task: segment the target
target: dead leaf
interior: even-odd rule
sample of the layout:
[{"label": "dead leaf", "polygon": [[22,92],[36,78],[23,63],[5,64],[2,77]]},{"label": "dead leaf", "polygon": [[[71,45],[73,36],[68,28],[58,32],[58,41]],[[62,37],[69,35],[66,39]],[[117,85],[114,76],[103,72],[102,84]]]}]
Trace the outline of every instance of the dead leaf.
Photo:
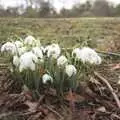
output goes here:
[{"label": "dead leaf", "polygon": [[68,93],[66,94],[64,98],[66,99],[64,100],[71,101],[72,98],[72,101],[77,102],[81,102],[85,100],[85,98],[76,93],[75,94],[74,91],[72,96]]},{"label": "dead leaf", "polygon": [[112,70],[116,70],[120,69],[120,63],[116,64],[114,64],[111,69]]}]

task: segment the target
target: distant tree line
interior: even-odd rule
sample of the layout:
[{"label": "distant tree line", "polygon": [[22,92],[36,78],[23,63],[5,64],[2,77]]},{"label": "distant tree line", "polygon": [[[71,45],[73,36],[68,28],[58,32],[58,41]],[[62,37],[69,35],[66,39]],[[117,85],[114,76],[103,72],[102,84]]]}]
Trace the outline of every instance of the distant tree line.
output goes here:
[{"label": "distant tree line", "polygon": [[91,0],[86,1],[86,3],[81,4],[81,3],[73,5],[74,6],[70,9],[62,8],[59,13],[56,10],[53,5],[53,4],[52,0],[44,1],[46,0],[25,0],[25,6],[23,5],[18,6],[14,7],[10,7],[4,8],[4,6],[0,5],[0,17],[7,17],[5,16],[12,17],[16,17],[20,16],[25,17],[36,18],[55,17],[53,18],[58,17],[98,17],[100,16],[105,17],[109,17],[120,16],[120,4],[114,5],[105,0],[97,0],[94,2],[89,1]]}]

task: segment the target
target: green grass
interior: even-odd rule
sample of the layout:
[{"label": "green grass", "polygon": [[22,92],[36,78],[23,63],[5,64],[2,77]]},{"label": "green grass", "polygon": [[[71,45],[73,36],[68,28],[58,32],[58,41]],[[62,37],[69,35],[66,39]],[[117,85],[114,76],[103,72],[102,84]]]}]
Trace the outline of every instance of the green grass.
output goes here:
[{"label": "green grass", "polygon": [[0,43],[5,43],[3,42],[7,41],[10,36],[17,36],[24,37],[27,35],[32,35],[36,37],[40,37],[42,43],[48,43],[52,41],[56,41],[62,45],[60,46],[68,47],[79,46],[80,42],[85,40],[89,41],[91,46],[96,48],[96,47],[103,50],[106,49],[113,47],[115,48],[113,49],[119,48],[120,41],[119,43],[120,37],[120,19],[118,18],[81,18],[61,19],[38,19],[20,18],[0,18]]}]

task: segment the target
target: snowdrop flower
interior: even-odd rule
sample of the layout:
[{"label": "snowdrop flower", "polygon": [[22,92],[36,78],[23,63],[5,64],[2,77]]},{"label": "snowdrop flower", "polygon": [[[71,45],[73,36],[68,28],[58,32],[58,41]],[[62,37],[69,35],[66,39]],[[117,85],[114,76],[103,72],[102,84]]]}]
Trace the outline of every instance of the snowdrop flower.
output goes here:
[{"label": "snowdrop flower", "polygon": [[23,47],[23,43],[20,41],[15,41],[14,43],[17,48]]},{"label": "snowdrop flower", "polygon": [[53,78],[49,75],[48,74],[44,74],[42,77],[42,80],[45,85],[48,81],[49,81],[53,82]]},{"label": "snowdrop flower", "polygon": [[96,64],[101,64],[102,60],[100,56],[92,49],[87,47],[85,47],[81,49],[80,59],[81,59],[83,63],[88,62],[91,64],[95,64],[98,65]]},{"label": "snowdrop flower", "polygon": [[57,64],[58,66],[62,66],[67,65],[68,61],[68,59],[66,57],[62,55],[63,56],[60,56],[57,60]]},{"label": "snowdrop flower", "polygon": [[74,65],[67,65],[65,69],[66,74],[70,77],[74,76],[75,74],[76,76],[77,71]]},{"label": "snowdrop flower", "polygon": [[74,57],[78,59],[80,59],[81,50],[79,48],[75,48],[72,52],[72,57]]},{"label": "snowdrop flower", "polygon": [[17,49],[14,43],[10,42],[5,43],[3,46],[2,44],[1,51],[2,52],[8,52],[13,55],[16,54],[17,50]]},{"label": "snowdrop flower", "polygon": [[27,36],[25,39],[24,43],[28,45],[32,45],[34,43],[35,39],[33,36]]},{"label": "snowdrop flower", "polygon": [[27,52],[23,54],[22,56],[21,54],[20,61],[19,71],[21,72],[25,69],[31,69],[29,70],[35,71],[35,63],[39,62],[38,61],[37,56],[31,52]]},{"label": "snowdrop flower", "polygon": [[20,60],[18,56],[14,56],[13,59],[13,63],[17,68],[19,66]]},{"label": "snowdrop flower", "polygon": [[49,46],[47,46],[47,51],[48,49],[47,53],[47,57],[52,57],[56,59],[58,56],[59,58],[59,56],[61,52],[61,50],[58,44],[53,44]]},{"label": "snowdrop flower", "polygon": [[42,59],[43,58],[43,54],[41,49],[38,47],[34,47],[32,50],[32,51],[37,57]]},{"label": "snowdrop flower", "polygon": [[51,45],[48,45],[43,49],[44,53],[47,53],[49,49],[50,50],[51,49]]}]

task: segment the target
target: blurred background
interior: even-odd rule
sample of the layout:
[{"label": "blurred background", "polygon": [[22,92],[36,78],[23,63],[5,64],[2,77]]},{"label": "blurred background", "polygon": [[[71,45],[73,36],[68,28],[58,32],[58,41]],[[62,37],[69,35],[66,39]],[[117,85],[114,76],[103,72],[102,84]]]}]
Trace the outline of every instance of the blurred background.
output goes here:
[{"label": "blurred background", "polygon": [[40,18],[46,18],[44,17],[50,18],[54,18],[59,17],[57,18],[68,17],[97,17],[95,16],[109,17],[120,16],[120,0],[0,0],[0,17],[21,17]]},{"label": "blurred background", "polygon": [[99,50],[112,51],[120,51],[120,18],[119,20],[120,12],[120,0],[0,0],[0,44],[2,44],[7,41],[17,39],[20,37],[24,38],[28,35],[32,35],[40,40],[42,44],[46,44],[55,42],[59,43],[62,47],[70,47],[70,48],[74,46],[77,47],[82,44],[86,46],[88,46],[99,49]]}]

